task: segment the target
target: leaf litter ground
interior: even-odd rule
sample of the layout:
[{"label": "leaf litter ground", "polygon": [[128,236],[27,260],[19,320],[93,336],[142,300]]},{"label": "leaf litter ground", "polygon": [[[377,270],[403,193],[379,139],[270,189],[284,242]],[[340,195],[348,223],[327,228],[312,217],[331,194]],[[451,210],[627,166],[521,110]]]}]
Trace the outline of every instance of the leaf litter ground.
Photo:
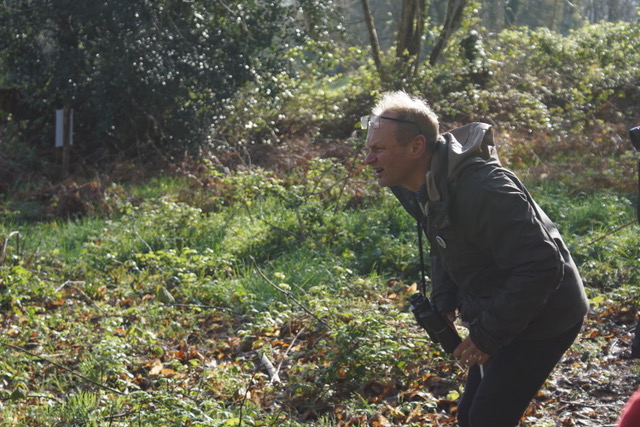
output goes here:
[{"label": "leaf litter ground", "polygon": [[[307,316],[292,320],[275,328],[253,333],[250,339],[240,333],[245,326],[242,318],[230,312],[204,309],[183,324],[188,333],[180,339],[165,339],[156,343],[163,351],[138,351],[128,367],[128,373],[119,375],[128,381],[131,391],[136,389],[151,393],[172,393],[186,400],[191,398],[187,391],[209,382],[208,391],[198,399],[225,399],[230,406],[250,403],[268,412],[285,409],[290,418],[300,423],[314,425],[323,417],[334,420],[336,426],[397,426],[412,425],[455,426],[456,403],[464,380],[464,370],[446,358],[433,357],[417,358],[403,366],[403,379],[373,379],[354,390],[328,398],[293,392],[290,382],[295,382],[295,365],[311,361],[329,364],[327,350],[318,345],[323,333],[315,320]],[[628,358],[636,320],[635,309],[613,304],[607,307],[599,307],[589,315],[579,337],[527,410],[521,422],[521,427],[550,426],[612,426],[626,400],[639,385],[638,361]],[[96,306],[70,292],[62,298],[43,305],[42,317],[52,312],[69,310],[68,324],[60,324],[49,338],[33,332],[26,336],[18,331],[28,323],[24,316],[5,312],[2,317],[2,332],[6,339],[14,339],[39,360],[29,357],[21,359],[29,379],[26,383],[24,396],[15,394],[15,383],[8,379],[3,380],[3,406],[44,405],[53,400],[63,401],[67,391],[55,386],[55,378],[70,374],[45,361],[51,358],[77,372],[84,354],[91,351],[89,342],[59,339],[73,323],[95,325],[95,333],[126,337],[142,318],[137,315],[123,316],[121,324],[108,331],[102,329],[101,323],[107,315],[94,312]],[[211,374],[224,364],[238,370],[254,370],[250,380],[233,388],[224,378]],[[255,350],[266,345],[270,348],[271,372]],[[363,411],[351,406],[354,394],[375,410]],[[175,319],[192,309],[177,306],[167,308]],[[380,309],[386,304],[404,304],[404,297],[393,301],[385,300]],[[81,379],[77,387],[96,390],[91,384],[82,384]],[[151,304],[150,298],[143,296],[138,304]],[[135,304],[131,299],[120,301],[121,305]],[[274,368],[279,377],[274,382]]]}]

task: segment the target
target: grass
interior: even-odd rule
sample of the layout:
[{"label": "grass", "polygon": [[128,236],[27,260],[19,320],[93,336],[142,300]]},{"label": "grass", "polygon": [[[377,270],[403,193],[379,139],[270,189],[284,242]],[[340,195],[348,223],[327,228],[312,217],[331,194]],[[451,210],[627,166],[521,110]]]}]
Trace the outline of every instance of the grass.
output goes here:
[{"label": "grass", "polygon": [[[3,342],[0,346],[2,421],[9,425],[273,425],[334,425],[342,419],[368,419],[382,413],[400,423],[415,406],[414,393],[427,393],[421,410],[433,419],[446,419],[443,397],[459,395],[461,372],[416,329],[405,302],[418,271],[415,225],[385,191],[363,186],[357,176],[341,192],[334,191],[344,175],[340,165],[323,163],[301,176],[291,176],[286,184],[259,171],[215,179],[224,192],[185,191],[184,183],[163,180],[160,190],[147,185],[121,194],[111,215],[35,223],[21,222],[6,214],[0,225],[0,237],[19,230],[20,249],[15,238],[9,240],[6,260],[0,267],[0,298]],[[632,200],[623,194],[578,195],[560,186],[533,187],[531,192],[563,231],[594,299],[603,295],[628,308],[638,300],[638,225],[625,228],[592,244],[587,243],[633,217]],[[274,382],[260,360],[263,355],[278,367],[282,383]],[[365,201],[356,209],[348,208],[348,198],[357,193]],[[395,396],[397,406],[389,410],[389,396]]]},{"label": "grass", "polygon": [[560,228],[584,279],[588,286],[603,291],[610,291],[628,286],[635,287],[640,281],[640,272],[637,268],[640,256],[639,224],[635,221],[636,215],[633,198],[624,195],[607,193],[585,194],[564,194],[559,189],[548,191],[538,191],[534,189],[535,197]]}]

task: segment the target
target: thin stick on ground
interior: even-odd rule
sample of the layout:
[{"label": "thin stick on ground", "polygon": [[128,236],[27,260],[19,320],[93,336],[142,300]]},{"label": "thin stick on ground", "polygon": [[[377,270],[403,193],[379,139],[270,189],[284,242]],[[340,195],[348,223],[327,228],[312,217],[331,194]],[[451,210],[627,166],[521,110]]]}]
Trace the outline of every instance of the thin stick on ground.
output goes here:
[{"label": "thin stick on ground", "polygon": [[39,359],[48,363],[67,372],[80,378],[85,381],[93,384],[103,389],[120,395],[124,395],[125,393],[104,385],[85,376],[79,373],[78,372],[44,357],[33,353],[19,346],[0,341],[0,345],[3,345],[7,347],[23,353],[28,355],[34,358]]}]

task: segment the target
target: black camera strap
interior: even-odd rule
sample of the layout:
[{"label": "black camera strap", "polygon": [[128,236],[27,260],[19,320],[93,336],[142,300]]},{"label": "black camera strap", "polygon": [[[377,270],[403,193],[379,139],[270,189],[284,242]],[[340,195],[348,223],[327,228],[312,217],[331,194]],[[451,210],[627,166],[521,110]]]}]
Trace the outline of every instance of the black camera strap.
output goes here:
[{"label": "black camera strap", "polygon": [[421,220],[420,214],[417,219],[420,262],[421,272],[421,291],[413,294],[409,299],[412,307],[411,309],[419,325],[426,330],[429,336],[434,343],[439,343],[445,352],[452,354],[460,343],[461,339],[454,328],[431,304],[427,296],[423,243]]},{"label": "black camera strap", "polygon": [[419,249],[420,271],[421,275],[420,279],[421,291],[427,301],[429,301],[427,297],[427,290],[425,268],[424,256],[423,243],[423,232],[421,219],[420,212],[417,216],[417,220],[418,242]]}]

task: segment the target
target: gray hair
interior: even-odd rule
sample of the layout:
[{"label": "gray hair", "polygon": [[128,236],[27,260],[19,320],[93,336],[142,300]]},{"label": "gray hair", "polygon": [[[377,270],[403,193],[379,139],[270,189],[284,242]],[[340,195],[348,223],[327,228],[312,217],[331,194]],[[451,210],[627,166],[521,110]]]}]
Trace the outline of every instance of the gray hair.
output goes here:
[{"label": "gray hair", "polygon": [[410,95],[403,91],[385,92],[378,103],[372,110],[373,115],[382,115],[390,113],[395,113],[399,119],[416,122],[425,138],[431,150],[439,135],[439,122],[437,116],[426,101],[416,96]]}]

